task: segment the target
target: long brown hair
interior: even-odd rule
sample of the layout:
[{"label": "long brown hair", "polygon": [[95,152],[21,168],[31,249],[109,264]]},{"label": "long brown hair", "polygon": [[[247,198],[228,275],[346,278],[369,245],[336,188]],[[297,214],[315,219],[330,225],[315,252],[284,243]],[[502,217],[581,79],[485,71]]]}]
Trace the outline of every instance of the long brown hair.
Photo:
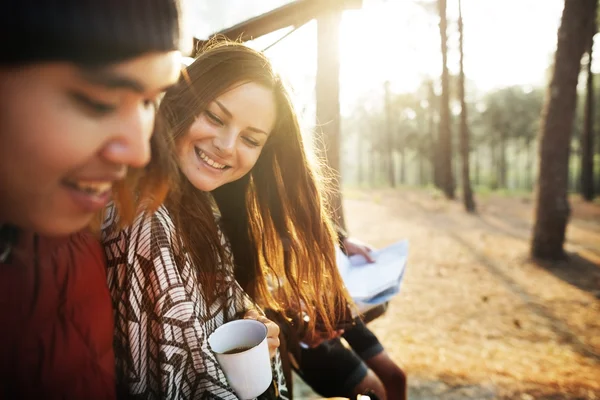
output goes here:
[{"label": "long brown hair", "polygon": [[241,44],[221,40],[209,44],[193,63],[184,71],[178,84],[167,93],[161,104],[159,111],[165,118],[174,142],[186,134],[196,117],[215,99],[234,85],[246,82],[254,82],[272,90],[276,105],[276,123],[253,169],[243,178],[220,187],[210,194],[199,191],[184,177],[178,190],[170,192],[165,203],[172,217],[182,246],[188,253],[198,272],[199,281],[207,301],[212,302],[219,296],[219,265],[223,255],[213,214],[212,203],[217,205],[221,215],[221,226],[230,243],[234,258],[236,279],[259,305],[277,310],[288,309],[299,310],[301,304],[310,318],[310,329],[316,319],[321,319],[329,333],[348,305],[348,297],[338,272],[335,257],[335,236],[326,207],[315,167],[309,164],[298,120],[287,91],[266,57],[261,53]]}]

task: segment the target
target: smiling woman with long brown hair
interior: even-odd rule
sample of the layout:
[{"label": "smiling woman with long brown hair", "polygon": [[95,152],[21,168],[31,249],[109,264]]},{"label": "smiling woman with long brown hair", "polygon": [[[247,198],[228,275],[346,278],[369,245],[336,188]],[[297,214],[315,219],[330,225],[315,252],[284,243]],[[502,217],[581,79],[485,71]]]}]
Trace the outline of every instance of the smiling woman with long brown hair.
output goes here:
[{"label": "smiling woman with long brown hair", "polygon": [[[310,330],[316,320],[323,320],[327,333],[333,333],[337,319],[347,307],[348,299],[335,264],[335,235],[323,201],[321,183],[315,168],[309,163],[296,114],[284,85],[263,54],[238,43],[218,42],[208,47],[184,72],[177,86],[166,93],[159,110],[173,139],[173,154],[179,167],[180,182],[157,213],[142,212],[131,227],[121,232],[116,226],[118,215],[110,212],[104,227],[105,248],[109,259],[109,284],[117,310],[116,351],[118,376],[128,393],[166,398],[201,398],[209,393],[220,399],[236,399],[207,344],[207,336],[224,322],[240,317],[251,308],[283,310],[303,308],[310,318]],[[260,316],[270,326],[270,346],[274,360],[275,383],[265,396],[288,398],[285,381],[281,373],[276,325]]]}]

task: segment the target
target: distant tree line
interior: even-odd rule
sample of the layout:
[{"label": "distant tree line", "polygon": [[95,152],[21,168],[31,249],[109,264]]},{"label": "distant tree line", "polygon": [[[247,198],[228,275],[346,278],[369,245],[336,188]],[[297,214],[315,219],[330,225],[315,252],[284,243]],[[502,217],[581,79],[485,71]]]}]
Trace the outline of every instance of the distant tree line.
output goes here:
[{"label": "distant tree line", "polygon": [[[532,257],[546,259],[564,258],[563,244],[570,211],[567,193],[579,192],[585,200],[592,201],[600,190],[600,121],[594,94],[600,90],[600,84],[591,70],[593,39],[597,31],[597,0],[566,0],[557,39],[557,48],[553,63],[547,72],[547,88],[512,86],[481,94],[466,79],[463,68],[463,20],[460,0],[457,25],[459,35],[460,73],[452,77],[447,66],[447,31],[446,0],[422,0],[422,6],[438,16],[442,59],[442,72],[440,78],[423,81],[418,89],[411,93],[392,93],[388,82],[383,87],[380,101],[366,101],[360,104],[351,115],[341,121],[344,140],[342,167],[346,182],[369,186],[432,185],[440,189],[449,200],[455,198],[455,188],[459,187],[466,210],[473,213],[476,209],[471,184],[477,189],[535,191],[536,215],[531,247]],[[578,81],[584,82],[578,89]]]}]

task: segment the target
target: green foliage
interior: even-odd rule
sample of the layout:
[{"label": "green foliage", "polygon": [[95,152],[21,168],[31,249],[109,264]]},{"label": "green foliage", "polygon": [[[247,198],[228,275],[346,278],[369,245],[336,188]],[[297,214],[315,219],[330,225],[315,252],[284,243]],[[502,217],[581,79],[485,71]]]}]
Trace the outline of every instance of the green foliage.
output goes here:
[{"label": "green foliage", "polygon": [[479,135],[476,139],[479,144],[502,137],[508,140],[519,139],[528,142],[534,139],[539,128],[540,117],[545,93],[540,89],[525,88],[520,86],[511,86],[487,94],[482,102],[483,110],[477,117],[475,122],[483,128],[479,131],[484,135]]},{"label": "green foliage", "polygon": [[[389,115],[386,115],[384,95],[382,90],[367,97],[355,107],[354,112],[342,120],[342,131],[344,150],[344,183],[380,189],[389,185],[386,172],[385,156],[391,147],[396,165],[397,183],[405,185],[428,185],[432,183],[432,164],[435,159],[433,151],[438,132],[437,126],[439,119],[437,104],[440,98],[432,90],[430,81],[426,80],[412,93],[389,93]],[[536,87],[512,86],[481,94],[472,87],[467,86],[470,131],[472,155],[471,164],[471,177],[478,195],[485,195],[485,190],[497,190],[502,188],[510,193],[519,190],[531,191],[536,180],[537,154],[537,137],[546,90]],[[585,85],[580,85],[578,111],[574,125],[574,135],[572,147],[570,175],[570,190],[575,191],[579,181],[579,133],[582,129],[585,92]],[[600,113],[595,113],[596,149],[596,177],[600,176]],[[596,93],[600,93],[600,74],[594,81]],[[406,179],[401,181],[399,177],[403,168]],[[452,124],[458,124],[458,116],[454,114]],[[451,106],[455,113],[457,104],[454,100]],[[600,97],[596,97],[596,107],[600,103]],[[457,163],[455,173],[460,169]],[[455,149],[458,144],[455,139]]]}]

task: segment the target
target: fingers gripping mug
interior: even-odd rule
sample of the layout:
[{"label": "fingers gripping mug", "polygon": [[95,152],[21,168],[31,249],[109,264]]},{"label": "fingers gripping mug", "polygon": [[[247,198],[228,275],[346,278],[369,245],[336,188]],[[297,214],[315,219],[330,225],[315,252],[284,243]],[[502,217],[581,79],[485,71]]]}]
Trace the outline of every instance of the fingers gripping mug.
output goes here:
[{"label": "fingers gripping mug", "polygon": [[210,335],[208,342],[226,376],[230,385],[242,400],[252,399],[264,393],[269,387],[272,381],[272,372],[267,337],[267,328],[262,322],[251,319],[243,319],[229,322],[219,327]]}]

